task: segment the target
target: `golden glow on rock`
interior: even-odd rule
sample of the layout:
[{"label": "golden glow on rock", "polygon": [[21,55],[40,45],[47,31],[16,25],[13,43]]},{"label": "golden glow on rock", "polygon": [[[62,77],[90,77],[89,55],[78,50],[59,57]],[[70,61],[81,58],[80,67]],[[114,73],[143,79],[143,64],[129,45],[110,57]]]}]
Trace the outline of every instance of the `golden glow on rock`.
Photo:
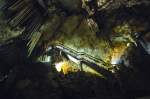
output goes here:
[{"label": "golden glow on rock", "polygon": [[[60,72],[61,72],[66,75],[67,74],[71,72],[76,72],[80,71],[80,65],[78,64],[76,64],[70,61],[61,61],[63,62],[56,63],[55,66],[57,71]],[[86,65],[83,64],[82,67],[83,67],[83,71],[86,73],[88,73],[99,76],[99,77],[106,78],[104,76],[95,70]]]},{"label": "golden glow on rock", "polygon": [[59,62],[61,63],[57,63],[56,62],[55,67],[58,72],[61,72],[62,67],[64,63],[65,62]]},{"label": "golden glow on rock", "polygon": [[127,46],[123,45],[118,46],[114,47],[113,51],[112,52],[111,60],[111,64],[119,64],[121,58],[124,54],[127,48]]},{"label": "golden glow on rock", "polygon": [[59,72],[63,72],[63,74],[68,74],[70,72],[77,72],[78,70],[76,66],[76,69],[73,65],[72,67],[72,63],[68,61],[64,61],[62,62],[56,63],[55,66],[57,71]]}]

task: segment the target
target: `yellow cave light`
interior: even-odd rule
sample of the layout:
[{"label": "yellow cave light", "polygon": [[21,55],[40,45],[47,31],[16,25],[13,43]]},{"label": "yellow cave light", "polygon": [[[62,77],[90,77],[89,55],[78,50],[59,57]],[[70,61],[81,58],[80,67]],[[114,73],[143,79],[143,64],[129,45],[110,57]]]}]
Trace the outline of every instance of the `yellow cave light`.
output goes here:
[{"label": "yellow cave light", "polygon": [[77,72],[77,67],[76,69],[73,65],[72,67],[73,64],[71,62],[67,61],[63,61],[58,63],[57,64],[56,62],[55,67],[58,72],[61,72],[62,70],[63,74],[68,74],[70,72]]},{"label": "yellow cave light", "polygon": [[62,67],[64,63],[65,62],[59,62],[61,63],[57,63],[56,62],[55,67],[58,72],[61,72]]},{"label": "yellow cave light", "polygon": [[[55,67],[58,72],[61,72],[66,75],[67,74],[70,72],[76,72],[80,71],[80,69],[78,65],[80,64],[75,64],[69,61],[63,61],[58,63],[57,64],[56,62]],[[90,66],[83,65],[83,71],[86,73],[88,73],[99,76],[99,77],[106,78],[104,76],[95,70],[89,67]]]},{"label": "yellow cave light", "polygon": [[120,61],[121,60],[117,57],[114,58],[114,56],[111,61],[111,64],[114,65],[119,63]]},{"label": "yellow cave light", "polygon": [[120,45],[119,47],[115,47],[113,51],[112,51],[111,64],[114,65],[121,63],[120,62],[121,57],[123,56],[127,48],[127,46]]}]

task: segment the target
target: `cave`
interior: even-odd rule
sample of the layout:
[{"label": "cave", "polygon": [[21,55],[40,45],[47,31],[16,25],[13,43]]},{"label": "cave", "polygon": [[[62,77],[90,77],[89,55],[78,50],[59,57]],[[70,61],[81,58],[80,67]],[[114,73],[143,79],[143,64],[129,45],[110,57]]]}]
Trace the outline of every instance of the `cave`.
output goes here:
[{"label": "cave", "polygon": [[150,81],[149,77],[150,73],[150,5],[150,0],[1,0],[0,3],[0,99],[150,99]]}]

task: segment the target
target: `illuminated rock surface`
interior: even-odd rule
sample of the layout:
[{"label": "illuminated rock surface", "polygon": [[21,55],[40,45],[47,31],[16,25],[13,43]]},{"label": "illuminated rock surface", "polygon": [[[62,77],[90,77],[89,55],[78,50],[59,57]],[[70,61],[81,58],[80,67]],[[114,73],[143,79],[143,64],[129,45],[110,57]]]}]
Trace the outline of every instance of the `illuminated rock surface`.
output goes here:
[{"label": "illuminated rock surface", "polygon": [[[85,17],[77,14],[69,16],[70,12],[68,15],[63,15],[66,13],[60,13],[60,15],[54,15],[52,19],[48,19],[45,24],[41,27],[40,31],[33,35],[32,36],[32,40],[28,44],[29,49],[27,49],[24,40],[17,39],[14,43],[9,42],[4,45],[5,41],[13,37],[20,35],[22,30],[18,27],[14,29],[10,26],[1,18],[0,21],[0,42],[5,46],[0,46],[0,99],[51,99],[49,98],[56,99],[135,99],[138,97],[146,96],[150,95],[149,91],[150,89],[150,81],[148,77],[150,73],[150,56],[148,55],[149,51],[150,37],[149,29],[150,25],[149,10],[150,12],[149,1],[147,0],[138,1],[134,0],[117,0],[109,4],[109,3],[102,7],[103,10],[98,13],[99,20],[95,19],[93,22],[87,21]],[[51,63],[51,57],[47,58],[47,60],[41,61],[42,57],[43,56],[39,54],[44,45],[44,47],[61,44],[74,50],[101,59],[105,62],[104,66],[108,67],[108,69],[104,69],[94,65],[88,66],[89,64],[83,65],[83,70],[81,70],[80,62],[71,57],[66,58],[62,54],[54,57],[56,57],[55,63]],[[64,2],[62,1],[64,9],[70,8],[68,11],[80,10],[80,1],[72,0],[64,0]],[[144,34],[145,30],[147,34],[143,38],[147,44],[141,44],[142,40],[141,38],[136,38],[136,35],[134,33],[140,34],[140,33]],[[99,30],[95,26],[96,34],[88,25],[95,24],[94,21],[98,22]],[[33,51],[33,57],[29,58],[27,51]],[[99,0],[101,4],[98,5],[103,5],[108,0]],[[68,61],[67,58],[68,58],[72,61]],[[4,16],[1,13],[1,17]],[[37,57],[39,59],[37,62]],[[40,50],[39,52],[38,47]]]}]

